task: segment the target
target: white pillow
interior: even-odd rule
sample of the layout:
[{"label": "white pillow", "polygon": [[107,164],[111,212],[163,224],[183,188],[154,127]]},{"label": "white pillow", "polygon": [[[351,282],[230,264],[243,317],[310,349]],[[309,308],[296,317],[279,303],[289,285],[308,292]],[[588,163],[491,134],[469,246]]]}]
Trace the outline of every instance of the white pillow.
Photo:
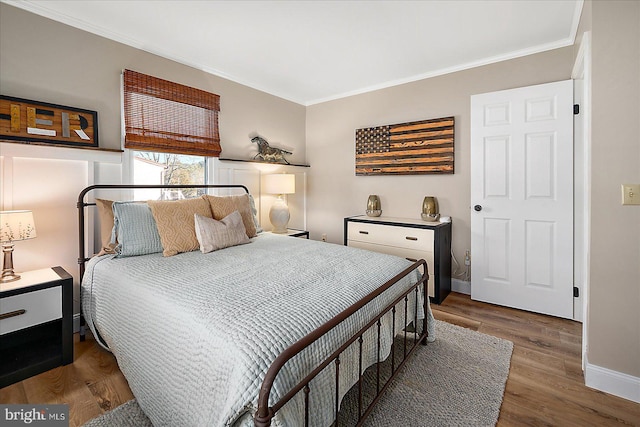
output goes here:
[{"label": "white pillow", "polygon": [[241,214],[236,210],[219,221],[212,218],[208,218],[194,213],[196,235],[202,253],[207,253],[232,246],[249,243],[250,239],[248,238]]}]

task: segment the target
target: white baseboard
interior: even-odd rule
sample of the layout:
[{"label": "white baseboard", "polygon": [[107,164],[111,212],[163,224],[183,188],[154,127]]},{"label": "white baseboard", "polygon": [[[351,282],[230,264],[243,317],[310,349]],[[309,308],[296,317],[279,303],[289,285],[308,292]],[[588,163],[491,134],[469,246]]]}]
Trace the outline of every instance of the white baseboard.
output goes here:
[{"label": "white baseboard", "polygon": [[633,401],[640,404],[640,378],[587,363],[585,373],[585,385],[592,388]]},{"label": "white baseboard", "polygon": [[469,281],[465,281],[457,279],[452,279],[451,282],[451,290],[454,292],[460,293],[468,295],[471,295],[471,284]]}]

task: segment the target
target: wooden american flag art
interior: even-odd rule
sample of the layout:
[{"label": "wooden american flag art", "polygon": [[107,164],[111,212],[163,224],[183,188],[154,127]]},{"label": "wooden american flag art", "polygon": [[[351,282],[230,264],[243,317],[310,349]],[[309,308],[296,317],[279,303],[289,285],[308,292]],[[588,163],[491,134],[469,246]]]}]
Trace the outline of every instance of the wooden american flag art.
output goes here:
[{"label": "wooden american flag art", "polygon": [[454,174],[454,117],[442,118],[360,129],[356,129],[356,175],[447,174]]}]

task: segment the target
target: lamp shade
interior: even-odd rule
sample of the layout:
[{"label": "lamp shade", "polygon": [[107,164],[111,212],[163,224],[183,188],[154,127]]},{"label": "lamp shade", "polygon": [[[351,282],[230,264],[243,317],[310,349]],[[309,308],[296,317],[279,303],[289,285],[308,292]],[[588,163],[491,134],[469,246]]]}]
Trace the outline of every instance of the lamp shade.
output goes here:
[{"label": "lamp shade", "polygon": [[8,242],[25,240],[37,237],[32,211],[28,210],[16,210],[14,211],[0,211],[0,242],[4,243]]},{"label": "lamp shade", "polygon": [[265,193],[274,194],[295,194],[295,175],[291,174],[273,174],[271,175],[266,175],[264,178],[264,189]]}]

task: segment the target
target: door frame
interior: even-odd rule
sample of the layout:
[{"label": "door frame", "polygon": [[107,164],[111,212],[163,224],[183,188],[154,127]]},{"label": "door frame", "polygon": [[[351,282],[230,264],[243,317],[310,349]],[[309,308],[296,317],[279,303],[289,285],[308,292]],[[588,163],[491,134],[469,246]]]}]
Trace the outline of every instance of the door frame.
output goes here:
[{"label": "door frame", "polygon": [[[590,246],[591,238],[590,234],[591,218],[590,212],[591,208],[591,113],[592,108],[591,99],[591,32],[587,31],[583,35],[574,64],[571,77],[575,80],[582,80],[582,84],[577,86],[581,91],[579,98],[581,98],[580,111],[582,117],[581,140],[574,140],[574,147],[582,146],[581,163],[574,168],[574,191],[582,190],[580,195],[575,194],[581,201],[580,207],[576,204],[574,208],[575,212],[581,211],[582,223],[579,227],[582,235],[574,234],[574,248],[581,248],[574,252],[575,263],[580,266],[582,284],[577,284],[581,293],[581,303],[579,308],[574,306],[574,320],[582,321],[582,370],[586,370],[588,342],[588,327],[590,272]],[[576,173],[579,167],[581,173]]]}]

